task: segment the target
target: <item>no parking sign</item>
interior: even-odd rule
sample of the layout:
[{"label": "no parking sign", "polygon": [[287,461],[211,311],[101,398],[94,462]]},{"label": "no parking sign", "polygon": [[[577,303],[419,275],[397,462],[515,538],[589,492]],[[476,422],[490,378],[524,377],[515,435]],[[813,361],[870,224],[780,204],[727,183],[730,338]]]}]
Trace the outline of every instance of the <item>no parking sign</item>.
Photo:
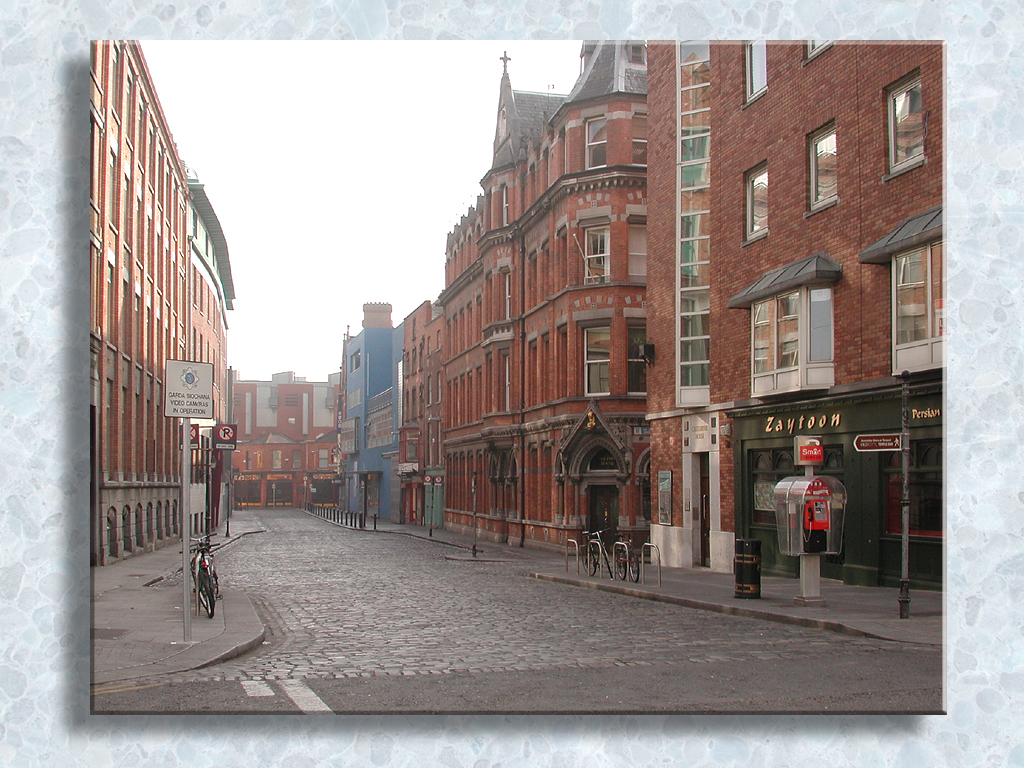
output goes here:
[{"label": "no parking sign", "polygon": [[235,450],[237,441],[237,425],[233,424],[220,424],[214,430],[214,448],[217,450]]}]

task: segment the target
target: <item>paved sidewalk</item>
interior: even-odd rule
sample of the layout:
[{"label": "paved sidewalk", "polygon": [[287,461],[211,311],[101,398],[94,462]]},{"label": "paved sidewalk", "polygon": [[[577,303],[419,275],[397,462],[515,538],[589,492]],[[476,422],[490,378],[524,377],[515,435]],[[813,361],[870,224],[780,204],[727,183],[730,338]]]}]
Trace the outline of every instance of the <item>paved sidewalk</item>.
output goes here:
[{"label": "paved sidewalk", "polygon": [[[164,548],[101,567],[92,567],[92,683],[96,685],[200,668],[244,653],[264,641],[265,630],[247,595],[225,583],[221,584],[222,599],[217,601],[214,618],[191,613],[191,642],[185,642],[181,576],[182,560],[180,543],[174,542]],[[230,537],[226,536],[224,525],[211,539],[214,553],[242,537],[265,532],[249,514],[234,512],[230,527]]]},{"label": "paved sidewalk", "polygon": [[[448,558],[464,561],[528,563],[534,578],[725,613],[898,641],[942,645],[944,594],[916,589],[911,591],[910,618],[900,620],[896,589],[849,586],[822,578],[821,587],[825,607],[795,606],[793,599],[799,591],[799,580],[762,576],[760,599],[736,599],[734,575],[706,571],[646,566],[641,584],[591,577],[577,570],[575,559],[553,552],[477,540],[475,556],[473,537],[418,525],[399,525],[369,518],[365,528],[345,528],[363,535],[411,535],[449,548]],[[180,546],[176,544],[107,566],[92,568],[93,596],[93,685],[105,684],[204,667],[241,654],[263,642],[266,632],[247,595],[224,582],[214,618],[191,615],[191,643],[184,642]],[[229,537],[222,527],[212,539],[215,551],[245,536],[262,534],[264,530],[248,510],[233,511]]]}]

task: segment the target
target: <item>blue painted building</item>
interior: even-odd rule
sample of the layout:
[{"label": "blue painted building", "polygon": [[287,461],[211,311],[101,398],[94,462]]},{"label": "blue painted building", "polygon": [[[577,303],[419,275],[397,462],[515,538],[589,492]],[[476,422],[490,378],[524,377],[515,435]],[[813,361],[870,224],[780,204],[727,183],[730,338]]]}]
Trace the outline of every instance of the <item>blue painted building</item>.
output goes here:
[{"label": "blue painted building", "polygon": [[403,351],[404,327],[392,328],[391,305],[386,303],[368,303],[363,306],[363,331],[345,341],[345,416],[339,425],[339,441],[345,467],[341,503],[342,509],[367,513],[367,520],[377,517],[397,521],[400,489],[397,473],[398,445],[398,429],[401,423],[401,400],[398,371]]}]

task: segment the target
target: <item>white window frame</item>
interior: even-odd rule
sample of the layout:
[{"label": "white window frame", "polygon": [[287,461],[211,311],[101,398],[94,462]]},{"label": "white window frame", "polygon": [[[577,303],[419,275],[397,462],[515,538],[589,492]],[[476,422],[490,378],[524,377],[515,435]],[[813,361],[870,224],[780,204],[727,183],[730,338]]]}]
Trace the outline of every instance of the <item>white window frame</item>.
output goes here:
[{"label": "white window frame", "polygon": [[[647,343],[646,332],[646,326],[630,325],[627,329],[627,394],[646,394],[647,390],[646,371],[646,361],[641,355],[641,347]],[[644,388],[635,390],[629,387],[633,380],[632,371],[638,368],[642,372],[644,383]],[[638,333],[643,333],[643,342],[633,343],[633,336]]]},{"label": "white window frame", "polygon": [[[945,287],[943,279],[944,242],[940,240],[896,254],[892,259],[892,325],[893,371],[895,376],[904,370],[917,371],[940,368],[944,365],[945,351],[945,316],[944,311]],[[924,303],[918,312],[923,315],[926,328],[925,335],[901,343],[900,336],[901,303],[900,296],[901,288],[911,287],[921,285],[924,295]],[[906,282],[908,260],[913,257],[921,257],[922,276],[920,281]]]},{"label": "white window frame", "polygon": [[[584,345],[583,355],[584,365],[584,389],[586,396],[610,395],[611,331],[611,326],[599,326],[583,329],[584,333],[583,339]],[[592,356],[590,339],[592,334],[600,334],[607,336],[607,355],[597,356]],[[607,387],[603,390],[591,388],[591,368],[604,369],[603,376],[599,371],[598,378],[607,382]]]},{"label": "white window frame", "polygon": [[[606,115],[589,119],[585,121],[586,158],[586,168],[589,169],[607,166],[607,133],[608,123]],[[591,129],[600,126],[599,130],[603,131],[605,137],[600,140],[594,140],[593,135],[594,131]],[[604,156],[602,162],[594,162],[593,155],[598,148],[602,149]]]},{"label": "white window frame", "polygon": [[629,281],[645,283],[647,278],[647,225],[633,224],[629,226],[628,256]]},{"label": "white window frame", "polygon": [[[810,135],[809,146],[810,210],[814,211],[834,204],[838,199],[838,173],[837,169],[838,155],[838,146],[835,125],[832,124]],[[823,144],[829,141],[831,139],[835,170],[835,184],[830,193],[819,196],[819,189],[820,167],[819,159],[822,155],[818,148]]]},{"label": "white window frame", "polygon": [[[610,274],[610,226],[603,226],[591,227],[583,231],[585,246],[584,253],[585,269],[584,284],[598,284],[607,282]],[[603,245],[603,250],[597,251],[598,237]]]},{"label": "white window frame", "polygon": [[805,59],[810,60],[816,57],[833,45],[834,41],[832,40],[807,40],[806,43]]},{"label": "white window frame", "polygon": [[767,42],[763,40],[749,41],[744,45],[745,57],[745,93],[747,102],[753,101],[763,95],[768,90],[767,71]]},{"label": "white window frame", "polygon": [[[803,286],[794,290],[770,296],[753,303],[751,307],[751,396],[760,396],[834,386],[834,328],[835,320],[833,294],[831,287],[815,286]],[[780,327],[783,320],[796,325],[795,339],[788,340],[796,346],[788,352],[794,357],[787,365],[780,365],[783,341],[780,337]],[[787,305],[795,302],[795,312],[780,318],[779,307],[784,301]],[[812,311],[812,302],[819,302],[819,308],[827,311],[826,323],[822,324],[820,316]],[[768,330],[767,346],[758,346],[758,332],[761,328]]]},{"label": "white window frame", "polygon": [[[916,167],[924,162],[927,111],[923,107],[922,81],[920,77],[914,77],[892,88],[887,91],[887,116],[889,173],[893,174]],[[897,146],[898,126],[901,120],[900,115],[905,103],[900,101],[915,89],[919,92],[917,98],[920,104],[920,145],[918,151],[902,159],[897,159]]]},{"label": "white window frame", "polygon": [[[768,194],[769,184],[767,163],[763,163],[748,171],[745,177],[745,231],[746,239],[750,240],[767,235],[769,231],[768,200]],[[764,190],[764,213],[762,221],[758,222],[755,216],[755,189],[758,184],[758,180],[763,178]]]}]

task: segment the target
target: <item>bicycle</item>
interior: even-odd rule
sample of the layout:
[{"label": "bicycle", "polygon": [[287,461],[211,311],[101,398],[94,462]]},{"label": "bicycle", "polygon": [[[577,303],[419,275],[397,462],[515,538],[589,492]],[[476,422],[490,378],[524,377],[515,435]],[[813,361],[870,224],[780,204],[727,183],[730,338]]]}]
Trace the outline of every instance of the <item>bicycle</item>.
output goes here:
[{"label": "bicycle", "polygon": [[635,550],[631,547],[623,534],[619,535],[613,546],[616,574],[620,580],[626,581],[627,577],[635,583],[639,581],[640,573],[639,558]]},{"label": "bicycle", "polygon": [[191,569],[199,610],[205,610],[209,618],[214,618],[216,600],[219,595],[219,582],[213,560],[209,535],[196,539],[189,539],[196,542],[195,553],[191,562]]},{"label": "bicycle", "polygon": [[610,578],[614,579],[614,571],[606,549],[605,548],[601,536],[611,529],[606,529],[601,530],[588,533],[587,550],[587,569],[590,576],[595,576],[601,568],[602,560],[607,570]]}]

